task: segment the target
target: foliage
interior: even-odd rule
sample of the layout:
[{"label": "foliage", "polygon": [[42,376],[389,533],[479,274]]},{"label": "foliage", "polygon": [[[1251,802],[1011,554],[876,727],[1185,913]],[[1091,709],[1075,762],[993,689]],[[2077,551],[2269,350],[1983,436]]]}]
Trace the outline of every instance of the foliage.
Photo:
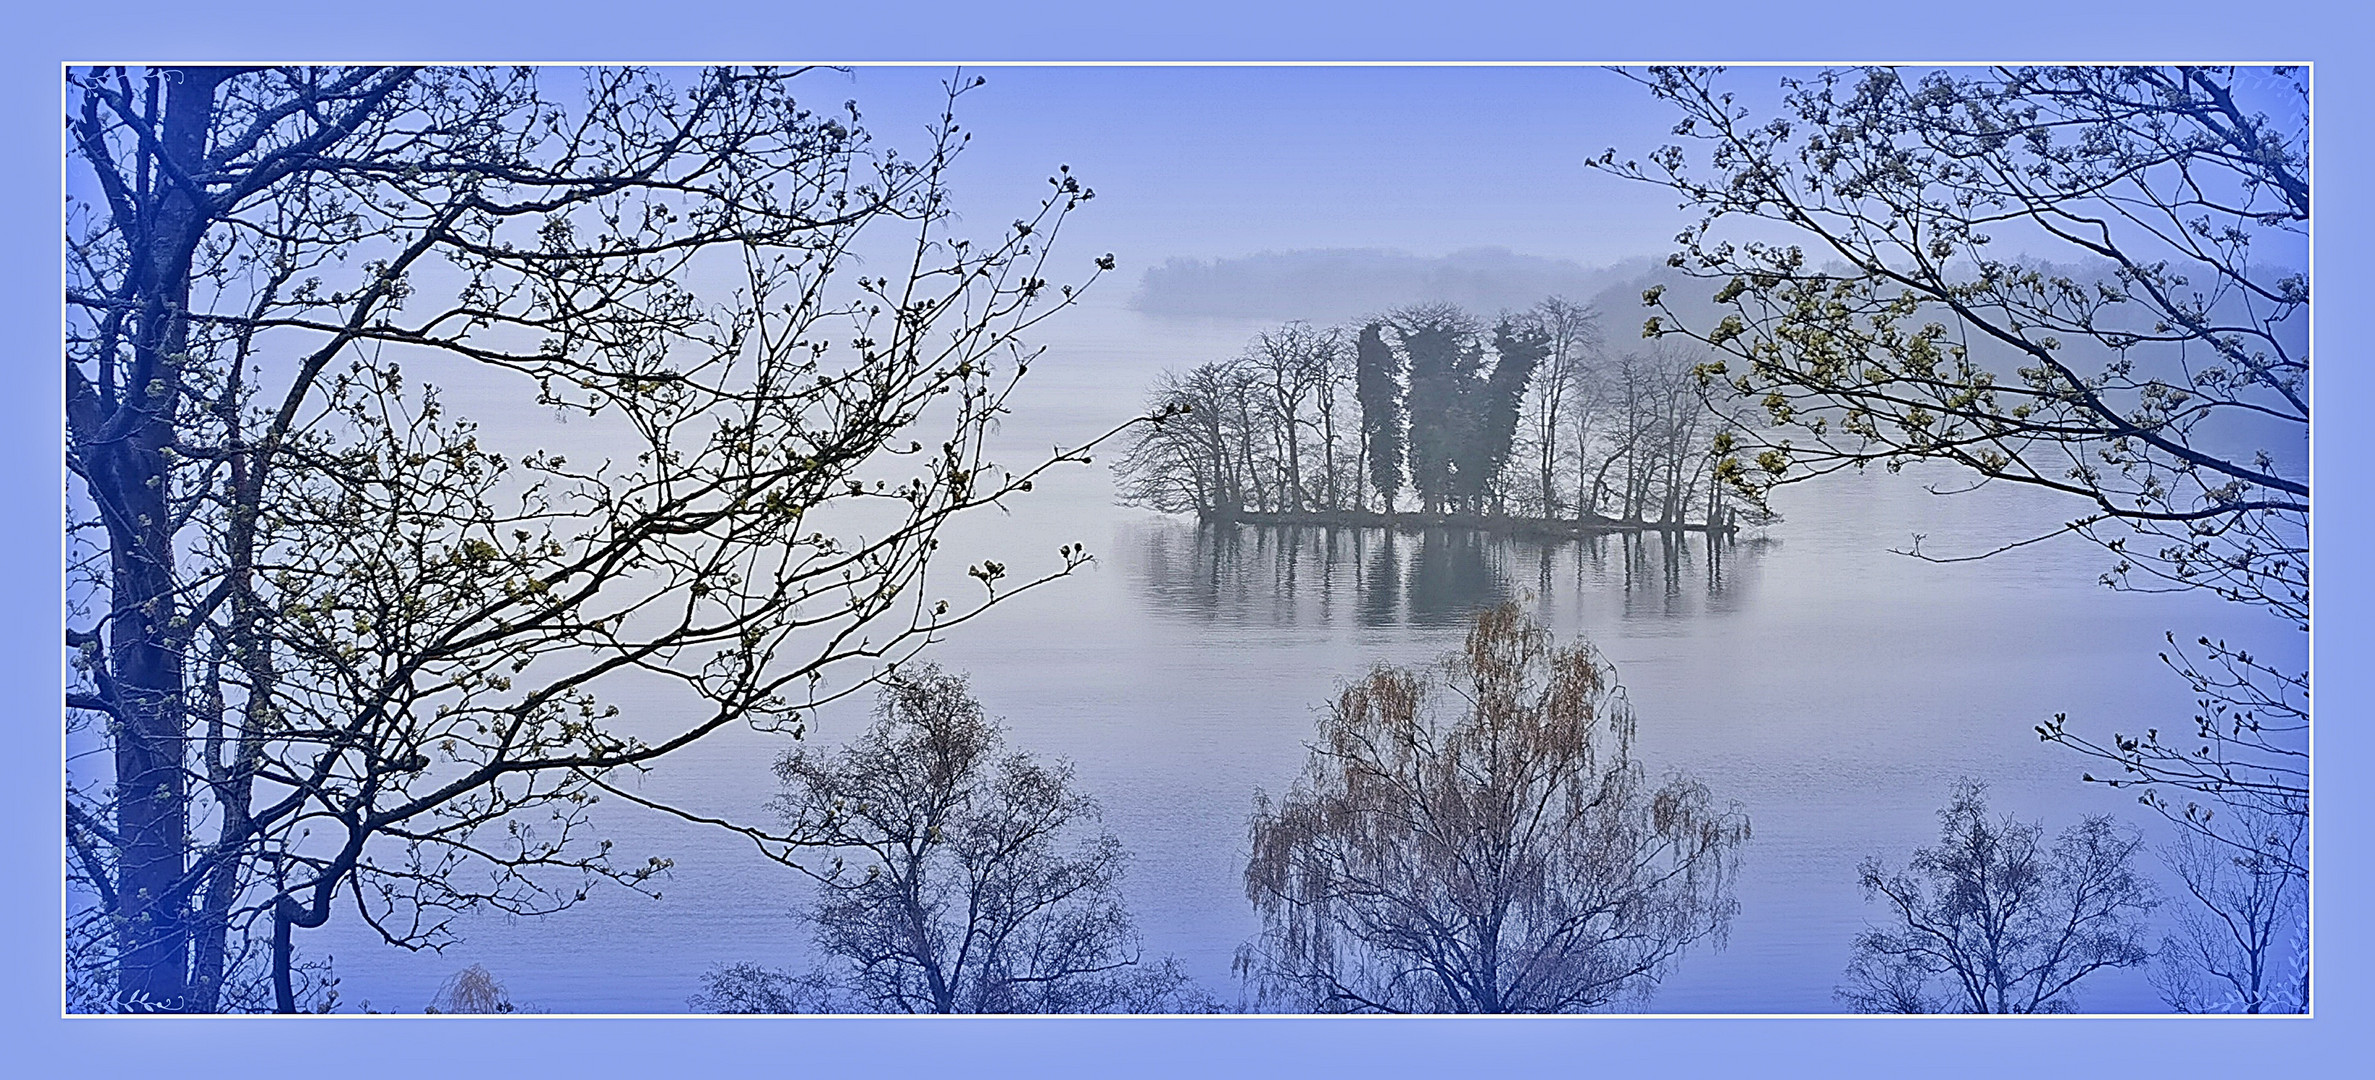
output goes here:
[{"label": "foliage", "polygon": [[1405,408],[1408,419],[1407,465],[1411,484],[1428,513],[1440,512],[1452,505],[1470,455],[1465,452],[1473,438],[1476,419],[1467,399],[1481,391],[1485,366],[1474,317],[1450,304],[1423,304],[1395,311],[1388,320],[1406,364],[1407,380]]},{"label": "foliage", "polygon": [[1731,892],[1738,848],[1749,838],[1748,820],[1735,808],[1720,808],[1702,783],[1678,775],[1653,788],[1630,753],[1635,723],[1612,671],[1588,646],[1563,648],[1512,605],[1481,612],[1461,649],[1431,671],[1384,667],[1347,687],[1323,721],[1304,773],[1278,804],[1257,796],[1245,885],[1263,921],[1262,936],[1239,951],[1237,966],[1269,1004],[1315,1012],[1575,1012],[1646,996],[1693,942],[1722,939],[1738,905]]},{"label": "foliage", "polygon": [[[68,72],[67,347],[69,980],[86,1008],[209,1011],[297,1007],[312,975],[293,939],[344,903],[392,945],[441,948],[462,911],[553,912],[603,879],[650,890],[666,860],[615,861],[585,816],[601,775],[642,766],[736,722],[797,731],[808,708],[853,686],[825,674],[900,658],[1018,585],[985,560],[973,603],[931,600],[936,533],[953,516],[1028,489],[1038,468],[1002,470],[982,450],[1030,357],[1017,337],[1073,294],[1049,283],[1048,243],[1089,191],[1065,171],[1035,212],[980,242],[953,234],[946,175],[965,142],[949,100],[918,155],[875,144],[853,104],[813,110],[794,92],[801,73],[771,70],[113,67]],[[576,425],[544,435],[456,416],[455,400],[503,420],[544,414]],[[602,448],[592,461],[546,448],[565,435]],[[861,252],[907,271],[850,276]],[[1054,576],[1087,558],[1067,545]]]},{"label": "foliage", "polygon": [[[1769,424],[1810,441],[1773,446],[1769,466],[1737,474],[1744,491],[1844,466],[1939,457],[1993,480],[2064,490],[2094,504],[2084,529],[2112,520],[2156,531],[2172,548],[2129,552],[2119,573],[2197,587],[2305,620],[2306,570],[2293,539],[2308,511],[2304,461],[2252,449],[2254,442],[2288,451],[2307,426],[2306,271],[2252,261],[2255,242],[2293,258],[2308,221],[2306,132],[2249,108],[2234,70],[2096,67],[1933,73],[1913,82],[1889,68],[1787,81],[1786,117],[1759,124],[1702,69],[1656,69],[1648,86],[1686,116],[1677,133],[1706,146],[1715,176],[1700,180],[1680,147],[1662,149],[1647,166],[1601,158],[1602,167],[1670,186],[1705,212],[1674,261],[1692,274],[1723,282],[1724,321],[1695,329],[1652,318],[1646,333],[1690,336],[1728,355],[1702,370],[1762,409]],[[1730,243],[1714,234],[1716,223],[1735,217],[1789,223],[1815,247]],[[2278,70],[2279,109],[2305,112],[2306,72]],[[2044,250],[2083,261],[2068,273],[2033,261]],[[1997,257],[1990,246],[2007,242],[2033,258]]]},{"label": "foliage", "polygon": [[[1720,317],[1683,318],[1661,287],[1649,290],[1646,336],[1690,338],[1720,352],[1697,373],[1738,423],[1718,440],[1718,473],[1745,497],[1842,468],[1944,461],[1965,471],[1971,487],[2009,483],[2064,493],[2083,510],[2062,529],[2102,545],[2113,558],[2105,584],[2142,591],[2199,591],[2267,614],[2304,636],[2309,626],[2309,73],[2293,68],[2096,66],[1958,69],[1915,75],[1880,67],[1785,81],[1779,108],[1769,118],[1723,89],[1714,69],[1653,68],[1640,81],[1682,114],[1674,144],[1639,162],[1600,157],[1601,169],[1669,187],[1702,213],[1671,264],[1714,285]],[[2085,780],[2127,789],[2181,827],[2245,860],[2272,860],[2297,879],[2286,890],[2306,897],[2306,850],[2261,842],[2266,818],[2309,813],[2307,644],[2270,657],[2214,636],[2172,634],[2162,659],[2193,691],[2199,706],[2190,722],[2093,737],[2056,714],[2038,735],[2099,762]],[[1793,243],[1729,239],[1729,226],[1783,227]]]},{"label": "foliage", "polygon": [[2131,865],[2142,839],[2103,816],[2091,816],[2045,845],[2042,826],[1988,816],[1983,784],[1965,780],[1940,815],[1938,846],[1918,849],[1905,870],[1890,871],[1875,857],[1859,867],[1866,899],[1882,901],[1888,925],[1859,934],[1840,998],[1857,1011],[1896,1013],[2056,1013],[2073,1011],[2076,984],[2098,969],[2143,965],[2152,955],[2142,944],[2145,916],[2156,904],[2151,887]]},{"label": "foliage", "polygon": [[[787,754],[776,767],[787,788],[777,804],[800,848],[831,848],[834,856],[821,870],[789,861],[818,884],[816,945],[848,965],[839,977],[826,976],[855,1011],[925,1013],[1210,1012],[1211,1005],[1170,958],[1145,963],[1119,889],[1126,856],[1111,833],[1087,834],[1099,815],[1094,802],[1074,789],[1068,764],[1044,765],[1020,753],[1001,754],[1003,735],[973,699],[963,678],[917,662],[884,680],[875,723],[849,746],[829,756],[802,749]],[[740,978],[712,981],[711,997],[738,1002],[763,999],[793,984]]]},{"label": "foliage", "polygon": [[1503,317],[1489,335],[1495,361],[1486,368],[1484,327],[1465,311],[1449,304],[1426,304],[1395,310],[1384,320],[1395,332],[1407,369],[1408,465],[1412,483],[1429,513],[1452,509],[1481,514],[1493,499],[1513,449],[1519,409],[1533,375],[1549,348],[1550,334],[1530,320]]},{"label": "foliage", "polygon": [[1505,317],[1496,323],[1491,339],[1496,361],[1483,386],[1476,390],[1466,408],[1472,415],[1472,432],[1459,475],[1458,493],[1474,508],[1500,510],[1504,473],[1511,460],[1526,392],[1551,347],[1551,333],[1529,320]]},{"label": "foliage", "polygon": [[1378,323],[1362,326],[1356,340],[1356,393],[1362,419],[1363,450],[1368,466],[1366,477],[1378,494],[1382,507],[1390,511],[1402,485],[1407,420],[1403,412],[1399,360],[1384,340]]},{"label": "foliage", "polygon": [[[2307,629],[2308,279],[2302,265],[2309,209],[2305,71],[2090,66],[1933,72],[1915,80],[1888,68],[1786,81],[1782,115],[1761,122],[1705,69],[1655,68],[1643,82],[1684,115],[1675,132],[1707,155],[1703,175],[1680,144],[1661,149],[1645,164],[1602,156],[1600,167],[1672,188],[1703,213],[1673,265],[1716,283],[1721,320],[1686,326],[1653,288],[1648,336],[1680,335],[1721,351],[1699,374],[1747,413],[1718,470],[1744,496],[1844,467],[1940,460],[1967,468],[1979,484],[2012,482],[2071,494],[2088,508],[2066,528],[2103,544],[2117,559],[2105,581],[2125,588],[2205,590]],[[2275,812],[2306,813],[2307,672],[2207,638],[2167,659],[2205,701],[2189,736],[2080,737],[2058,716],[2040,734],[2120,767],[2105,782],[2139,787],[2146,801],[2207,834],[2217,833],[2202,805],[2172,802],[2167,790]],[[1787,225],[1806,245],[1724,240],[1718,224],[1759,220]]]}]

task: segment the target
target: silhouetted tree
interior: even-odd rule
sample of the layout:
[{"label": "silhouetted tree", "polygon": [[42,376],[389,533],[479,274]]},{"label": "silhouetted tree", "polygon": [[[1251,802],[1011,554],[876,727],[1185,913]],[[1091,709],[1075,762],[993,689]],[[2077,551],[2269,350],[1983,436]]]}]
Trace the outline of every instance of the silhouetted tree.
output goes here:
[{"label": "silhouetted tree", "polygon": [[1468,398],[1480,382],[1484,363],[1475,320],[1455,305],[1423,304],[1397,310],[1390,316],[1406,366],[1408,386],[1405,398],[1408,427],[1406,455],[1410,482],[1428,514],[1456,507],[1458,500],[1456,474],[1465,448],[1474,440],[1474,419]]},{"label": "silhouetted tree", "polygon": [[1429,671],[1380,667],[1345,689],[1322,723],[1303,775],[1277,804],[1257,795],[1245,885],[1263,921],[1262,936],[1239,951],[1236,968],[1276,1007],[1323,1012],[1573,1012],[1647,996],[1691,943],[1722,939],[1737,907],[1732,891],[1736,852],[1749,836],[1748,820],[1735,808],[1720,808],[1702,783],[1677,775],[1653,787],[1630,752],[1635,722],[1612,669],[1587,646],[1559,648],[1548,631],[1509,604],[1480,613],[1462,648]]},{"label": "silhouetted tree", "polygon": [[[1270,460],[1277,462],[1279,490],[1273,504],[1284,512],[1334,508],[1334,405],[1338,392],[1336,373],[1340,340],[1335,330],[1313,328],[1308,323],[1294,322],[1255,336],[1242,361],[1247,377],[1261,389],[1260,416],[1268,434]],[[1323,473],[1317,485],[1307,475],[1305,446],[1319,450]],[[1305,428],[1312,428],[1310,441],[1305,438]],[[1315,503],[1314,488],[1324,497]]]},{"label": "silhouetted tree", "polygon": [[[945,177],[964,141],[949,101],[917,153],[876,146],[851,105],[813,111],[794,94],[798,72],[203,66],[67,72],[66,398],[68,984],[74,1010],[294,1010],[319,973],[298,959],[295,935],[347,905],[391,944],[439,946],[465,909],[541,914],[576,902],[599,879],[642,887],[666,862],[619,863],[588,831],[586,807],[606,771],[642,766],[732,724],[800,725],[825,673],[895,660],[982,606],[928,597],[937,531],[953,516],[1027,489],[1038,468],[1000,469],[982,448],[1030,356],[1017,336],[1072,295],[1049,281],[1048,242],[1088,191],[1063,171],[1040,206],[991,236],[955,236]],[[609,443],[598,461],[571,461],[534,435],[473,426],[427,380],[468,380],[472,407],[568,417]],[[860,245],[913,271],[852,277],[845,262]],[[974,566],[988,601],[1015,591],[1000,563]],[[1085,558],[1067,545],[1055,575]]]},{"label": "silhouetted tree", "polygon": [[1350,503],[1358,503],[1363,480],[1358,467],[1359,448],[1340,445],[1340,423],[1352,360],[1342,328],[1311,332],[1313,375],[1317,383],[1313,399],[1316,425],[1304,419],[1319,441],[1324,479],[1320,494],[1320,507],[1330,511],[1343,509]]},{"label": "silhouetted tree", "polygon": [[[1752,502],[1777,485],[1849,467],[1942,461],[1978,480],[2062,491],[2084,509],[2064,528],[2103,545],[2114,559],[2107,581],[2144,590],[2200,589],[2308,632],[2309,135],[2307,70],[2115,66],[1958,69],[1913,76],[1885,67],[1785,80],[1780,114],[1766,119],[1718,88],[1715,68],[1655,68],[1641,81],[1683,115],[1677,144],[1635,163],[1604,154],[1599,167],[1671,188],[1704,212],[1671,265],[1713,284],[1721,319],[1683,319],[1651,288],[1647,335],[1686,335],[1720,352],[1699,374],[1740,415],[1718,471]],[[2264,850],[2250,835],[2222,835],[2223,823],[2308,812],[2307,654],[2273,659],[2203,635],[2163,657],[2203,702],[2192,722],[2095,739],[2056,715],[2039,735],[2115,768],[2087,780],[2128,787],[2179,825],[2247,852]],[[1720,227],[1736,220],[1787,227],[1791,242],[1735,242]]]},{"label": "silhouetted tree", "polygon": [[2176,931],[2163,939],[2154,975],[2166,1001],[2180,1012],[2298,1013],[2308,1010],[2308,904],[2304,879],[2292,869],[2306,862],[2307,819],[2296,814],[2261,814],[2253,821],[2225,825],[2221,836],[2255,840],[2257,847],[2245,848],[2191,830],[2182,833],[2164,857],[2195,904],[2179,909]]},{"label": "silhouetted tree", "polygon": [[1450,304],[1428,304],[1399,309],[1391,317],[1408,369],[1409,462],[1411,481],[1429,513],[1447,509],[1475,513],[1485,512],[1513,452],[1519,409],[1534,371],[1548,351],[1548,338],[1540,331],[1505,318],[1494,328],[1494,363],[1486,369],[1482,327],[1468,313]]},{"label": "silhouetted tree", "polygon": [[[1126,855],[1112,834],[1087,834],[1099,815],[1094,802],[1073,789],[1069,764],[1044,765],[1020,753],[1000,754],[1003,734],[970,694],[964,679],[921,662],[903,667],[883,683],[876,722],[845,749],[830,755],[796,749],[776,766],[788,790],[778,799],[795,851],[821,847],[834,853],[821,870],[806,857],[784,861],[816,880],[821,897],[814,911],[817,947],[848,963],[840,978],[824,973],[855,1010],[919,1013],[1070,1013],[1210,1011],[1211,1005],[1172,960],[1141,961],[1135,930],[1118,891]],[[748,979],[712,980],[711,996]],[[727,999],[753,1001],[764,994],[735,989]]]},{"label": "silhouetted tree", "polygon": [[1232,437],[1229,384],[1232,378],[1229,364],[1204,364],[1184,374],[1166,371],[1159,377],[1149,399],[1149,424],[1135,433],[1113,465],[1122,501],[1162,511],[1233,514],[1244,506],[1244,478]]},{"label": "silhouetted tree", "polygon": [[1839,998],[1857,1011],[1895,1013],[2053,1013],[2074,1011],[2076,984],[2098,969],[2143,965],[2152,955],[2143,945],[2144,918],[2158,901],[2132,864],[2141,837],[2101,816],[2089,817],[2046,845],[2042,826],[1988,816],[1984,785],[1967,780],[1958,785],[1953,802],[1940,812],[1939,845],[1917,850],[1906,870],[1889,871],[1877,857],[1865,860],[1859,871],[1867,899],[1882,901],[1887,924],[1859,935]]},{"label": "silhouetted tree", "polygon": [[1540,516],[1557,519],[1565,509],[1557,485],[1557,475],[1569,443],[1562,435],[1572,438],[1579,461],[1592,439],[1597,391],[1592,362],[1600,341],[1596,312],[1563,298],[1550,296],[1536,305],[1527,315],[1549,340],[1541,374],[1532,381],[1525,405],[1525,445],[1538,482],[1534,498]]},{"label": "silhouetted tree", "polygon": [[791,1015],[835,1012],[833,985],[820,973],[798,976],[745,962],[715,966],[702,976],[703,991],[687,999],[688,1006],[696,1012],[730,1014]]},{"label": "silhouetted tree", "polygon": [[1496,326],[1493,340],[1496,362],[1482,385],[1471,391],[1468,402],[1470,442],[1463,447],[1456,488],[1472,510],[1484,511],[1489,500],[1494,513],[1501,512],[1502,479],[1514,451],[1520,411],[1533,375],[1549,351],[1551,340],[1547,330],[1506,316]]}]

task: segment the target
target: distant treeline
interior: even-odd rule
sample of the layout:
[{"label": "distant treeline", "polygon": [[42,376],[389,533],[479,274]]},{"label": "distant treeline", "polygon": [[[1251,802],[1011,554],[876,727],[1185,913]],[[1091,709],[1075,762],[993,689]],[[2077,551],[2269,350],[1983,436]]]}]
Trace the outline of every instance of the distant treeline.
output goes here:
[{"label": "distant treeline", "polygon": [[1217,520],[1370,522],[1412,510],[1427,516],[1568,522],[1587,528],[1728,528],[1734,519],[1714,474],[1716,421],[1700,395],[1689,358],[1656,347],[1619,352],[1604,348],[1595,311],[1557,296],[1488,323],[1458,306],[1440,303],[1405,306],[1343,328],[1292,322],[1257,335],[1240,357],[1163,374],[1149,400],[1161,422],[1142,429],[1116,467],[1125,502]]}]

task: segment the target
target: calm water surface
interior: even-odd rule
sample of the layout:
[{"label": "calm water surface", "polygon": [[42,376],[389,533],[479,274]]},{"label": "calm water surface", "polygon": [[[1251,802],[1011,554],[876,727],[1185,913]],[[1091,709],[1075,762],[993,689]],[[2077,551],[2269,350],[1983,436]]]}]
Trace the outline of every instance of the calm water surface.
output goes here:
[{"label": "calm water surface", "polygon": [[[1740,914],[1725,947],[1691,952],[1649,1003],[1659,1012],[1823,1012],[1868,910],[1855,884],[1857,861],[1876,853],[1896,862],[1935,837],[1934,815],[1958,776],[1988,780],[1996,807],[2059,827],[2106,812],[2165,835],[2127,796],[2078,783],[2086,764],[2037,740],[2034,724],[2063,711],[2091,734],[2182,724],[2192,701],[2155,657],[2164,630],[2252,641],[2271,656],[2303,657],[2307,643],[2270,620],[2197,597],[2114,594],[2099,585],[2104,553],[2081,543],[2044,543],[1975,563],[1940,565],[1894,554],[1921,533],[1924,552],[1964,554],[2057,527],[2076,507],[2034,492],[1992,490],[1941,499],[1913,475],[1841,476],[1782,493],[1783,523],[1712,551],[1704,538],[1530,543],[1446,533],[1225,529],[1117,506],[1102,462],[1054,477],[1008,514],[969,522],[950,536],[948,573],[985,554],[1025,571],[1079,540],[1099,556],[1091,567],[961,629],[935,650],[940,663],[965,672],[1016,748],[1069,759],[1133,858],[1126,888],[1150,953],[1176,953],[1216,997],[1236,999],[1230,956],[1258,927],[1242,888],[1246,822],[1255,790],[1282,791],[1300,771],[1316,710],[1373,662],[1423,662],[1453,646],[1476,606],[1514,599],[1529,604],[1563,636],[1588,636],[1616,665],[1639,715],[1639,749],[1652,771],[1690,771],[1747,812],[1755,828],[1739,881]],[[475,918],[445,955],[401,953],[378,943],[344,910],[303,945],[333,954],[347,1004],[417,1012],[454,969],[481,962],[531,1006],[562,1012],[681,1012],[707,967],[740,959],[796,969],[808,965],[805,880],[726,835],[606,803],[597,818],[630,863],[656,853],[676,860],[659,901],[607,889],[573,910],[541,919]],[[1157,370],[1232,354],[1259,324],[1156,322],[1110,306],[1078,312],[1037,367],[1005,433],[1015,462],[1054,443],[1074,445],[1131,413]],[[708,812],[764,823],[779,739],[738,730],[672,759],[644,780],[644,792]],[[2079,1001],[2087,1011],[2156,1011],[2160,1003],[2140,972],[2090,978]],[[824,715],[810,739],[831,745],[865,725],[862,703]],[[671,707],[620,692],[629,714]]]}]

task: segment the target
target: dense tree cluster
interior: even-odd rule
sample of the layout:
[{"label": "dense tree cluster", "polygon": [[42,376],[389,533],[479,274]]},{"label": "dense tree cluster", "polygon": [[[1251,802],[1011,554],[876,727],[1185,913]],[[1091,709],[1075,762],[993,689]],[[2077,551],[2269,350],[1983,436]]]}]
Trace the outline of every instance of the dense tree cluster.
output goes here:
[{"label": "dense tree cluster", "polygon": [[1295,322],[1257,336],[1240,357],[1164,374],[1152,392],[1151,409],[1164,420],[1139,432],[1116,467],[1125,501],[1211,519],[1348,520],[1348,514],[1392,514],[1414,501],[1416,513],[1654,528],[1727,522],[1726,494],[1713,473],[1718,426],[1681,354],[1660,348],[1619,352],[1603,349],[1591,311],[1553,297],[1524,312],[1503,314],[1489,324],[1451,304],[1423,304],[1397,309],[1352,328],[1319,328]]}]

